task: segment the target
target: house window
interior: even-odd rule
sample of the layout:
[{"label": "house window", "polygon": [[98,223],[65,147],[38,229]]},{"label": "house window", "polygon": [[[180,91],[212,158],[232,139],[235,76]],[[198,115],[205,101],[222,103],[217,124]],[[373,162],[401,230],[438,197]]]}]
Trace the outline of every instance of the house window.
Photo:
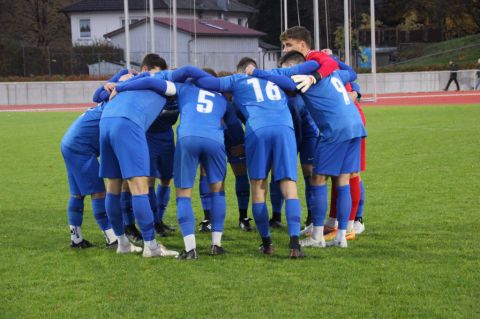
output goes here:
[{"label": "house window", "polygon": [[242,25],[242,19],[239,18],[238,21],[238,25]]},{"label": "house window", "polygon": [[90,19],[80,19],[80,37],[91,37],[91,30],[90,23]]}]

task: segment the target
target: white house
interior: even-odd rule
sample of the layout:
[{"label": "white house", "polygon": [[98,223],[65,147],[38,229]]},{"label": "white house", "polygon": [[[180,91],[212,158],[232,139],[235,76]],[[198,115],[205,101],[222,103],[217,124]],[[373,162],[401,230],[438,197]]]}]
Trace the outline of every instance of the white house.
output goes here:
[{"label": "white house", "polygon": [[[215,19],[195,19],[179,18],[177,22],[177,52],[178,66],[192,64],[201,67],[211,67],[218,71],[234,71],[236,63],[243,57],[248,56],[254,58],[260,67],[275,67],[278,56],[278,48],[260,42],[259,38],[265,33],[223,20]],[[150,51],[150,32],[149,19],[143,19],[130,25],[130,32],[131,62],[140,63],[144,55]],[[155,52],[165,58],[168,64],[172,66],[172,19],[160,17],[155,19],[154,27],[155,37]],[[124,28],[120,28],[104,35],[107,40],[115,46],[125,50],[125,37]]]},{"label": "white house", "polygon": [[[104,41],[103,35],[119,28],[123,27],[125,22],[123,0],[81,0],[73,4],[65,7],[61,11],[69,16],[71,21],[71,29],[72,43],[88,45],[98,41]],[[218,19],[227,21],[241,26],[248,27],[248,18],[258,10],[240,3],[235,0],[177,0],[177,18],[191,18],[195,17],[201,19]],[[149,0],[129,0],[129,23],[131,24],[146,18],[149,10],[148,6]],[[154,0],[154,17],[171,17],[171,4],[172,0]],[[192,6],[195,2],[195,8]]]}]

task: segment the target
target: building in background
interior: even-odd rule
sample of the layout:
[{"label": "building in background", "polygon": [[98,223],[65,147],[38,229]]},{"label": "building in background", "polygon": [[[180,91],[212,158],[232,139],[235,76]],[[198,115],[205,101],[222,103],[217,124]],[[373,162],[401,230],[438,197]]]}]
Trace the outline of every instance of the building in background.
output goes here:
[{"label": "building in background", "polygon": [[[262,32],[223,20],[215,19],[195,19],[179,18],[177,22],[177,49],[178,65],[192,64],[201,67],[210,67],[220,71],[234,71],[236,63],[243,57],[248,56],[256,59],[260,67],[275,67],[278,59],[278,48],[260,42],[259,37],[266,35]],[[150,51],[150,32],[149,19],[143,19],[130,25],[131,63],[140,63],[144,55]],[[155,18],[155,52],[165,58],[168,64],[172,65],[172,20],[168,18]],[[125,49],[125,35],[124,28],[120,28],[104,35],[105,39],[114,46]],[[277,50],[272,52],[272,48]]]},{"label": "building in background", "polygon": [[[73,4],[65,7],[61,11],[69,16],[71,23],[71,31],[72,43],[75,45],[88,45],[99,41],[103,41],[103,35],[119,28],[123,27],[125,22],[123,0],[81,0]],[[248,18],[258,10],[240,3],[235,0],[196,0],[195,2],[191,0],[177,0],[177,18],[186,18],[211,19],[224,20],[241,26],[248,27]],[[129,23],[133,24],[148,17],[148,0],[129,0]],[[171,17],[171,0],[154,0],[154,17]]]}]

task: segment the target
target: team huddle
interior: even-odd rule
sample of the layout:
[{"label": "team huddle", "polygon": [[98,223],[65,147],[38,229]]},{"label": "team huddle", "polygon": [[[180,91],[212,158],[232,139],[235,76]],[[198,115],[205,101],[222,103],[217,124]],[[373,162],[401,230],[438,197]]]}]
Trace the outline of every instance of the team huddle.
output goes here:
[{"label": "team huddle", "polygon": [[[226,212],[224,185],[228,161],[234,173],[240,230],[253,231],[247,212],[250,200],[253,219],[261,239],[260,252],[267,255],[275,254],[269,228],[282,227],[281,211],[284,204],[291,259],[304,257],[303,247],[347,247],[347,241],[364,231],[363,210],[365,192],[359,173],[365,169],[365,117],[357,102],[361,95],[353,69],[333,56],[329,50],[312,51],[310,31],[302,27],[292,27],[280,35],[285,54],[279,60],[279,68],[266,71],[258,69],[255,61],[247,57],[238,62],[235,74],[218,77],[215,71],[187,65],[174,70],[168,70],[164,59],[154,53],[146,55],[141,66],[141,74],[131,70],[122,70],[96,91],[93,98],[98,105],[82,114],[70,127],[62,140],[61,149],[66,164],[71,196],[67,205],[72,247],[87,248],[93,246],[81,234],[85,196],[91,195],[94,218],[105,236],[107,247],[116,248],[117,253],[143,253],[143,257],[174,256],[181,260],[198,258],[195,231],[196,226],[191,198],[197,171],[200,171],[199,187],[204,217],[199,231],[211,232],[210,256],[225,254],[222,242]],[[184,240],[184,250],[180,253],[168,249],[155,239],[155,234],[165,236],[176,230],[162,221],[170,198],[170,183],[173,178],[175,188],[177,221]],[[297,192],[298,157],[305,182],[305,201],[308,214],[304,227],[301,231],[302,205]],[[329,178],[332,184],[330,213],[327,220]],[[266,202],[269,187],[273,213],[270,218]],[[179,118],[175,144],[173,126]],[[155,190],[156,179],[160,180]]]}]

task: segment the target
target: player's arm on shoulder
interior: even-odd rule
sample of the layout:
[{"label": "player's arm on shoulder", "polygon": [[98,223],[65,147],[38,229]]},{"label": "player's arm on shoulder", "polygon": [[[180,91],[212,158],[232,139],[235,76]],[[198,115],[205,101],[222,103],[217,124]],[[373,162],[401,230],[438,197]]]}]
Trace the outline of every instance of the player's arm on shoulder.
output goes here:
[{"label": "player's arm on shoulder", "polygon": [[115,83],[119,81],[119,80],[122,76],[130,73],[129,70],[130,69],[123,69],[118,72],[111,78],[108,81],[108,82],[113,83]]},{"label": "player's arm on shoulder", "polygon": [[284,75],[278,74],[276,74],[273,72],[263,70],[255,69],[252,75],[255,77],[261,78],[272,82],[276,84],[282,89],[288,91],[296,91],[296,86],[294,81],[288,77]]},{"label": "player's arm on shoulder", "polygon": [[166,81],[160,78],[156,77],[145,77],[143,78],[137,79],[133,81],[127,81],[120,83],[116,86],[116,91],[121,92],[125,91],[140,90],[151,90],[159,94],[164,95],[170,96],[176,94],[176,89],[175,84],[169,81]]},{"label": "player's arm on shoulder", "polygon": [[326,77],[335,71],[339,67],[337,62],[334,59],[324,52],[320,51],[312,51],[307,55],[307,60],[313,60],[319,63],[319,67],[316,72],[317,72],[318,76],[316,77],[324,78]]},{"label": "player's arm on shoulder", "polygon": [[357,75],[355,71],[338,70],[337,72],[344,85],[348,83],[354,82],[357,78]]},{"label": "player's arm on shoulder", "polygon": [[184,82],[189,78],[197,79],[205,77],[213,77],[213,76],[206,72],[194,66],[188,65],[181,67],[171,73],[170,78],[173,82]]}]

